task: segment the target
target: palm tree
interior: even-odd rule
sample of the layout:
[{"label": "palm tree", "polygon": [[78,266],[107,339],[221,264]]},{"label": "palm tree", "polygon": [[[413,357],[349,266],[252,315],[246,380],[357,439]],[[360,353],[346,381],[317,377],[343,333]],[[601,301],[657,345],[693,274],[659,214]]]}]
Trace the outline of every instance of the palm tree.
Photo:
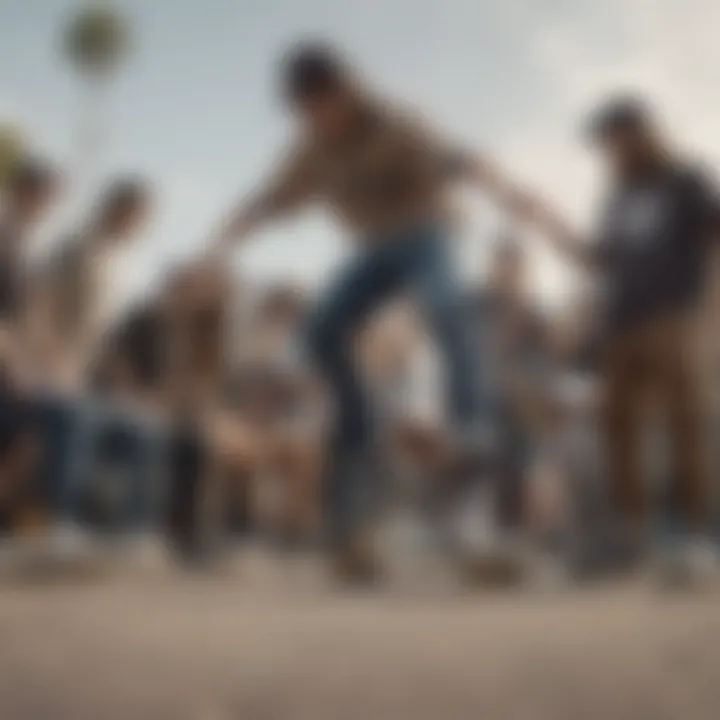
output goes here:
[{"label": "palm tree", "polygon": [[87,0],[71,20],[63,36],[63,49],[65,55],[75,69],[85,85],[85,106],[82,113],[81,144],[80,160],[85,174],[92,174],[103,146],[106,128],[102,118],[105,94],[120,63],[127,55],[129,48],[129,26],[109,1]]}]

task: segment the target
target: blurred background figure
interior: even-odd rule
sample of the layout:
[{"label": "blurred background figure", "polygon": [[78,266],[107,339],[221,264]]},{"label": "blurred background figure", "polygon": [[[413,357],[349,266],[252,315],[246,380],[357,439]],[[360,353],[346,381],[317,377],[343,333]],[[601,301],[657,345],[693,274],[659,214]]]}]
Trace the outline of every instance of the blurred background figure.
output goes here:
[{"label": "blurred background figure", "polygon": [[61,240],[45,267],[35,277],[30,300],[31,330],[39,358],[50,360],[52,366],[46,368],[47,375],[60,387],[80,389],[87,378],[88,369],[110,320],[108,313],[112,300],[107,295],[111,285],[107,274],[112,271],[114,258],[137,234],[146,221],[151,207],[152,199],[149,187],[140,178],[130,177],[112,181],[103,191],[91,215],[76,232]]},{"label": "blurred background figure", "polygon": [[653,111],[638,97],[622,97],[606,102],[591,119],[590,135],[610,168],[610,189],[595,244],[582,243],[549,213],[540,212],[536,218],[559,248],[603,279],[605,307],[601,368],[604,402],[604,424],[609,464],[610,494],[617,524],[614,535],[615,559],[623,564],[635,562],[647,550],[649,513],[647,487],[641,449],[648,418],[648,400],[662,407],[673,451],[674,467],[672,474],[677,490],[677,506],[683,531],[667,555],[673,565],[691,573],[712,564],[705,539],[712,511],[705,412],[697,330],[710,251],[718,230],[718,208],[715,182],[700,168],[678,155],[663,134]]},{"label": "blurred background figure", "polygon": [[152,202],[150,190],[142,180],[131,176],[111,182],[102,192],[90,215],[77,232],[60,242],[51,255],[32,275],[26,304],[28,353],[35,373],[32,397],[33,413],[44,444],[44,467],[42,484],[60,531],[59,538],[68,538],[72,545],[76,534],[80,498],[87,482],[96,441],[116,412],[97,403],[92,386],[92,370],[101,351],[110,322],[107,305],[113,261],[117,255],[137,233],[149,214]]},{"label": "blurred background figure", "polygon": [[33,233],[39,223],[44,220],[55,201],[60,184],[59,178],[54,168],[37,159],[26,158],[17,161],[9,171],[0,196],[0,316],[4,325],[9,329],[19,330],[19,325],[27,300],[28,253]]},{"label": "blurred background figure", "polygon": [[499,240],[492,256],[489,286],[481,291],[474,300],[475,332],[483,334],[484,342],[481,356],[488,365],[489,391],[496,400],[503,448],[498,483],[499,518],[509,531],[520,531],[524,521],[524,504],[529,476],[547,428],[549,410],[547,396],[550,355],[545,324],[531,295],[527,254],[518,237],[507,231]]},{"label": "blurred background figure", "polygon": [[16,529],[37,512],[38,492],[32,477],[39,458],[37,440],[31,424],[26,394],[32,375],[30,371],[31,359],[27,342],[28,256],[33,232],[52,207],[60,183],[55,169],[38,159],[16,159],[8,171],[0,199],[0,476],[0,513],[4,529]]}]

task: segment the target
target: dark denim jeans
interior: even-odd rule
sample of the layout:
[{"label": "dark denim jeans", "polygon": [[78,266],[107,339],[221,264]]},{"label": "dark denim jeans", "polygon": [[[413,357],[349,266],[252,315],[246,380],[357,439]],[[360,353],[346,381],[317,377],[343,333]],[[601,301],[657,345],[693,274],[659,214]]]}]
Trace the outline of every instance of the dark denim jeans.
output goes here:
[{"label": "dark denim jeans", "polygon": [[129,531],[146,530],[156,527],[161,515],[160,507],[164,496],[165,442],[161,428],[142,416],[117,412],[110,408],[95,408],[95,417],[90,419],[91,425],[88,452],[90,456],[84,475],[87,479],[87,496],[108,499],[105,514],[101,513],[99,519],[105,530],[112,531]]},{"label": "dark denim jeans", "polygon": [[76,497],[80,480],[80,458],[76,442],[80,419],[80,412],[74,402],[64,396],[47,393],[28,400],[33,418],[33,426],[42,443],[43,457],[40,473],[40,491],[47,501],[52,515],[62,521],[73,519]]},{"label": "dark denim jeans", "polygon": [[43,442],[44,456],[41,472],[41,487],[55,518],[60,521],[75,522],[80,520],[83,500],[110,469],[122,470],[123,494],[124,498],[121,514],[115,521],[118,527],[129,530],[149,527],[156,520],[162,490],[163,444],[159,430],[141,419],[85,399],[48,394],[31,400],[34,425]]},{"label": "dark denim jeans", "polygon": [[366,464],[373,438],[372,412],[358,376],[354,360],[353,335],[364,320],[389,298],[407,290],[415,294],[444,357],[451,413],[459,428],[466,430],[480,422],[483,408],[477,358],[468,335],[462,288],[454,271],[447,233],[442,224],[427,224],[393,237],[374,238],[343,270],[321,300],[311,318],[308,341],[315,362],[330,385],[336,408],[336,425],[332,445],[333,468],[328,479],[328,506],[331,537],[338,542],[351,534],[362,521],[371,471]]}]

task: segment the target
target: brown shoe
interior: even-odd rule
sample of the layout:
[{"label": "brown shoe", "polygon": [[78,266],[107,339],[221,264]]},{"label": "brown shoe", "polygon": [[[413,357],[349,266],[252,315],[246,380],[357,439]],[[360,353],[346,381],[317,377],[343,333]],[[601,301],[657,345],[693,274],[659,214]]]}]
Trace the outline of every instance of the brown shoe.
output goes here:
[{"label": "brown shoe", "polygon": [[49,520],[47,514],[43,512],[40,508],[32,506],[29,506],[19,509],[14,520],[14,530],[16,534],[22,537],[36,537],[42,535],[47,529],[49,525]]},{"label": "brown shoe", "polygon": [[332,552],[331,557],[331,570],[334,578],[344,584],[354,586],[367,586],[377,584],[383,577],[382,568],[376,554],[367,543],[355,542],[346,545]]},{"label": "brown shoe", "polygon": [[461,558],[459,562],[459,569],[461,578],[465,584],[473,587],[495,589],[504,589],[518,587],[527,579],[526,565],[518,555],[510,551],[498,551],[493,552],[471,553]]}]

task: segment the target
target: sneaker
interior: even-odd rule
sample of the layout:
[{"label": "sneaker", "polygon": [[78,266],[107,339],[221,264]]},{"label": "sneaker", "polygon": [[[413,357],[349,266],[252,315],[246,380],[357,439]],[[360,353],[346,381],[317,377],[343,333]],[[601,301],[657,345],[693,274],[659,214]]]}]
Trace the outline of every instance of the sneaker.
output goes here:
[{"label": "sneaker", "polygon": [[585,540],[576,550],[571,562],[573,575],[579,580],[588,581],[605,579],[609,577],[629,575],[639,570],[648,558],[646,533],[620,524],[612,524],[591,541]]},{"label": "sneaker", "polygon": [[717,550],[711,542],[701,537],[688,536],[674,541],[661,551],[658,563],[656,567],[658,580],[661,586],[670,589],[693,589],[709,586],[717,579],[719,566]]},{"label": "sneaker", "polygon": [[473,586],[504,587],[516,586],[523,583],[527,575],[526,554],[522,543],[502,532],[496,521],[492,494],[488,483],[479,486],[474,497],[466,498],[457,520],[456,548],[458,569],[464,582]]},{"label": "sneaker", "polygon": [[90,535],[79,526],[73,523],[61,523],[51,530],[50,539],[50,548],[53,553],[59,556],[72,556],[87,553],[91,545],[91,540]]},{"label": "sneaker", "polygon": [[95,577],[98,573],[106,568],[106,556],[100,552],[96,544],[90,542],[88,536],[76,527],[65,525],[56,528],[47,536],[21,540],[4,560],[11,566],[11,572],[27,580],[41,581],[77,579]]},{"label": "sneaker", "polygon": [[163,538],[158,533],[142,532],[138,532],[120,539],[116,544],[116,548],[119,553],[126,556],[131,560],[150,565],[167,561],[167,546]]},{"label": "sneaker", "polygon": [[376,554],[367,543],[359,542],[353,542],[335,550],[331,554],[331,570],[334,577],[343,584],[353,586],[369,586],[376,585],[383,577],[382,567]]},{"label": "sneaker", "polygon": [[465,584],[475,587],[496,588],[509,588],[524,585],[529,578],[526,556],[515,546],[509,543],[498,543],[481,549],[478,548],[466,553],[459,558],[458,567],[461,578]]}]

